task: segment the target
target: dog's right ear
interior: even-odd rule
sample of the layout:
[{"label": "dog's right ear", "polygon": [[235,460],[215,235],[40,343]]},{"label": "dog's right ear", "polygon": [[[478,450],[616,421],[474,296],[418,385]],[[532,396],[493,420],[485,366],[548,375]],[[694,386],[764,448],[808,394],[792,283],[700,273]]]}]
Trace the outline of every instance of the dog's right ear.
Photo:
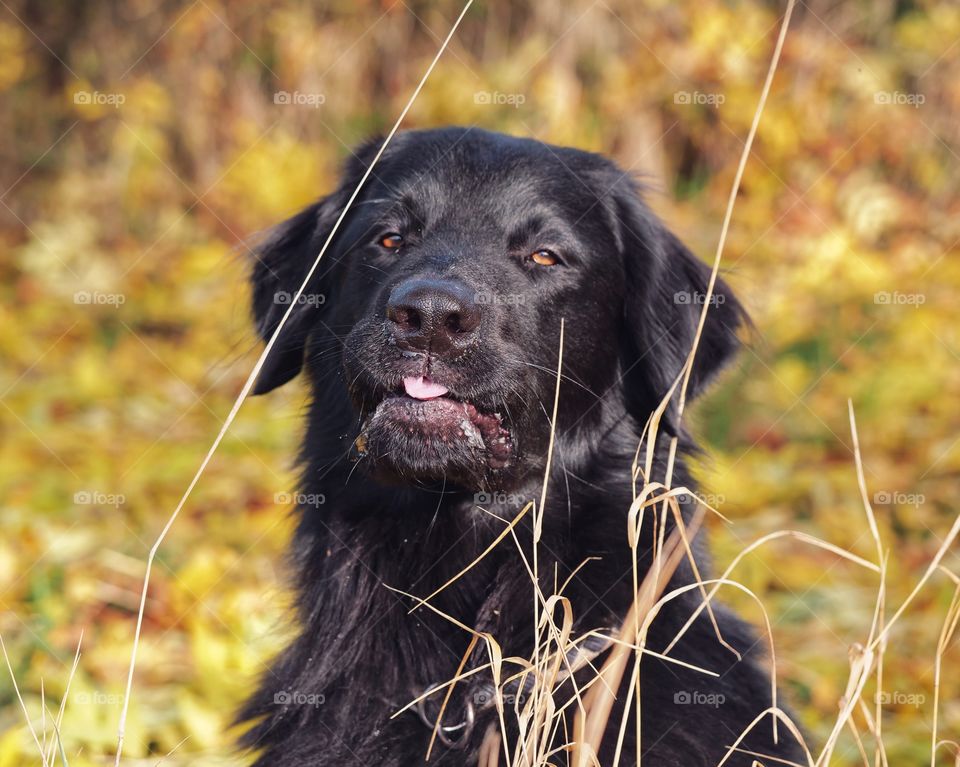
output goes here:
[{"label": "dog's right ear", "polygon": [[[375,136],[355,149],[346,163],[337,189],[271,230],[252,250],[255,259],[252,274],[252,310],[257,331],[265,343],[272,337],[333,229],[335,223],[365,174],[383,140]],[[294,378],[302,369],[307,341],[319,321],[324,304],[331,298],[328,294],[330,264],[334,242],[329,249],[290,314],[274,346],[265,361],[253,389],[255,395],[266,393]]]},{"label": "dog's right ear", "polygon": [[[330,196],[322,199],[270,230],[261,242],[253,246],[254,263],[252,273],[252,310],[257,331],[265,343],[274,334],[331,230],[337,209]],[[318,319],[324,301],[320,277],[324,269],[322,262],[315,275],[293,308],[281,333],[264,363],[253,389],[255,395],[266,393],[294,378],[301,371],[307,340]]]}]

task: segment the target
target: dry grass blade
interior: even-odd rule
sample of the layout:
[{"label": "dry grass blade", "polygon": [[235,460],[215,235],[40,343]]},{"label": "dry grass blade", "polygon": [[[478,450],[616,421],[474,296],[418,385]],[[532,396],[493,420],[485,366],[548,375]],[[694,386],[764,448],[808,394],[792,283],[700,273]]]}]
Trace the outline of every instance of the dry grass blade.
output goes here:
[{"label": "dry grass blade", "polygon": [[911,592],[871,644],[873,648],[881,643],[885,642],[894,623],[898,621],[923,587],[940,565],[944,557],[950,549],[960,533],[960,516],[959,514],[941,544],[924,574]]},{"label": "dry grass blade", "polygon": [[884,556],[883,547],[874,513],[869,498],[863,467],[862,457],[852,400],[848,400],[848,413],[854,450],[854,456],[858,482],[861,498],[867,518],[870,531],[877,548],[878,564],[882,563]]},{"label": "dry grass blade", "polygon": [[[622,644],[616,644],[599,672],[604,684],[592,687],[584,701],[585,713],[577,712],[574,724],[575,739],[572,764],[576,767],[587,767],[596,757],[615,699],[615,691],[619,688],[631,651]],[[650,572],[641,584],[638,594],[618,634],[621,640],[633,642],[643,614],[651,609],[684,556],[681,534],[678,528],[672,532],[665,545],[664,563],[660,573]],[[703,515],[702,509],[690,525],[690,531],[695,534]]]},{"label": "dry grass blade", "polygon": [[[647,507],[654,506],[662,502],[665,511],[667,507],[667,501],[687,495],[695,496],[685,487],[670,488],[662,483],[648,481],[638,495],[634,485],[634,499],[628,512],[628,542],[631,548],[635,550],[639,544],[643,520],[643,513]],[[720,644],[739,657],[739,653],[724,639],[703,585],[699,567],[685,532],[678,504],[673,502],[669,505],[683,537],[683,542],[694,577],[699,584],[714,632]],[[697,502],[726,522],[729,521],[718,511],[698,497]],[[638,573],[635,565],[633,569],[634,591],[638,589]],[[658,424],[651,420],[652,431],[656,431]],[[650,497],[656,490],[664,490],[660,495]],[[634,472],[634,483],[637,476]]]},{"label": "dry grass blade", "polygon": [[[460,682],[484,671],[492,666],[488,663],[479,666],[468,671],[460,673],[453,678],[442,683],[436,685],[410,701],[391,715],[390,718],[394,719],[413,708],[418,704],[428,698]],[[510,662],[512,659],[508,658],[503,660]]]},{"label": "dry grass blade", "polygon": [[859,702],[859,707],[870,732],[877,741],[878,750],[875,754],[874,766],[878,758],[883,760],[881,764],[886,764],[886,755],[883,743],[879,741],[880,737],[880,731],[877,726],[874,714],[866,702],[862,698]]},{"label": "dry grass blade", "polygon": [[[542,658],[541,665],[534,664],[533,678],[534,686],[528,701],[518,716],[522,731],[526,731],[527,735],[521,742],[525,763],[534,764],[544,764],[551,740],[551,722],[554,726],[559,723],[556,718],[556,707],[552,694],[561,680],[568,677],[560,671],[566,660],[573,623],[573,611],[568,599],[553,595],[546,602],[538,630],[547,630],[547,638],[542,644],[538,642],[536,646],[544,651],[537,654]],[[558,604],[563,609],[563,620],[558,628],[553,619],[553,612]],[[557,649],[550,649],[554,643]]]},{"label": "dry grass blade", "polygon": [[[695,582],[674,589],[660,598],[645,614],[643,624],[638,633],[641,637],[645,636],[652,622],[667,603],[680,596],[708,584],[733,587],[749,595],[760,608],[763,616],[770,648],[771,661],[773,668],[770,681],[772,707],[777,709],[777,683],[775,663],[775,654],[771,622],[761,599],[757,594],[739,582],[725,579],[710,579],[701,583]],[[669,662],[680,663],[675,659],[658,653],[654,653],[641,646],[632,648],[638,653],[635,659],[631,680],[631,684],[638,690],[639,676],[640,653],[649,654]],[[619,764],[622,742],[625,735],[626,720],[628,711],[625,710],[621,725],[614,763],[614,767]],[[720,674],[689,664],[682,664],[696,671],[715,677]],[[778,736],[774,731],[774,743]]]},{"label": "dry grass blade", "polygon": [[[946,573],[956,584],[943,626],[939,635],[935,659],[933,717],[931,736],[931,767],[936,767],[936,756],[939,743],[938,738],[940,690],[943,660],[943,656],[953,639],[960,621],[960,578],[951,573]],[[957,752],[958,761],[960,761],[960,748]]]},{"label": "dry grass blade", "polygon": [[[771,706],[757,715],[728,749],[722,760],[718,763],[717,767],[721,767],[736,753],[740,751],[739,746],[751,731],[766,717],[770,715],[786,726],[788,730],[800,745],[807,759],[807,767],[814,767],[813,757],[807,746],[799,729],[789,716],[779,707]],[[769,760],[779,763],[789,763],[782,760]]]},{"label": "dry grass blade", "polygon": [[506,536],[510,534],[516,526],[533,506],[533,501],[527,503],[517,515],[493,541],[485,548],[483,552],[442,585],[426,597],[418,598],[415,605],[409,610],[409,614],[421,607],[462,577],[493,551]]},{"label": "dry grass blade", "polygon": [[155,763],[154,767],[162,767],[163,763],[179,750],[181,746],[189,740],[189,736],[182,739],[177,743],[159,760]]},{"label": "dry grass blade", "polygon": [[[723,224],[700,316],[692,345],[680,375],[682,379],[678,409],[678,418],[682,418],[694,361],[714,291],[724,248],[736,200],[746,165],[778,64],[796,0],[789,0],[761,94],[741,156],[728,201]],[[647,440],[645,475],[647,480],[652,479],[652,465],[656,446],[659,422],[677,386],[676,380],[645,426],[643,438]],[[671,486],[678,445],[678,441],[675,436],[670,442],[665,481],[667,489]],[[655,582],[661,569],[664,550],[663,532],[666,525],[662,525],[660,535],[656,540],[653,572]],[[719,642],[726,644],[720,633],[710,607],[710,600],[705,597],[703,607],[709,610]],[[637,703],[638,750],[640,741],[639,683],[635,692]],[[667,511],[667,500],[663,506],[664,519]],[[636,588],[637,574],[634,567],[634,585]],[[776,739],[777,723],[774,719],[774,735]],[[695,570],[695,579],[700,580],[699,572]],[[636,471],[632,480],[636,481]]]},{"label": "dry grass blade", "polygon": [[869,648],[856,644],[849,650],[850,666],[850,672],[846,688],[841,699],[841,710],[832,730],[816,763],[818,767],[829,764],[839,736],[848,719],[857,705],[874,667],[875,655]]},{"label": "dry grass blade", "polygon": [[502,739],[499,731],[493,723],[488,728],[486,732],[479,751],[478,767],[499,767],[499,751]]},{"label": "dry grass blade", "polygon": [[[864,766],[865,767],[870,767],[870,762],[863,744],[863,741],[859,730],[853,717],[850,717],[847,722],[848,729],[849,729],[856,745]],[[865,708],[860,700],[860,705],[861,709]]]},{"label": "dry grass blade", "polygon": [[[887,558],[884,553],[883,546],[873,509],[870,501],[865,478],[855,415],[852,401],[848,399],[848,411],[859,491],[871,534],[874,540],[877,551],[877,560],[880,571],[878,593],[868,643],[869,645],[878,632],[882,632],[885,616],[886,594],[886,568]],[[886,767],[887,761],[882,739],[882,700],[878,693],[875,704],[876,710],[873,719],[876,725],[872,729],[876,745],[874,762],[882,767]],[[885,643],[880,643],[877,654],[876,665],[876,688],[879,693],[883,688],[883,664]]]},{"label": "dry grass blade", "polygon": [[[552,470],[553,458],[555,443],[557,418],[562,377],[565,320],[561,317],[557,366],[557,372],[553,407],[550,422],[550,430],[546,461],[539,508],[534,510],[532,560],[533,558],[532,577],[534,592],[533,614],[535,626],[540,627],[540,601],[542,597],[540,591],[538,546],[542,533],[542,522],[545,509],[550,474]],[[540,667],[540,646],[537,642],[534,647],[533,665],[536,669]]]},{"label": "dry grass blade", "polygon": [[[67,700],[69,699],[71,686],[77,670],[80,658],[84,632],[81,630],[71,668],[57,714],[54,720],[56,727],[61,728]],[[46,760],[52,763],[54,755],[54,744],[52,744],[46,754]]]},{"label": "dry grass blade", "polygon": [[[708,600],[705,586],[689,540],[686,534],[685,527],[678,504],[671,504],[670,508],[673,513],[677,527],[681,534],[687,560],[690,564],[695,580],[707,607],[707,612],[716,636],[720,644],[727,649],[740,660],[741,656],[740,652],[725,640],[722,635],[718,621]],[[705,509],[714,510],[709,505],[700,502]]]},{"label": "dry grass blade", "polygon": [[118,727],[115,767],[119,767],[122,755],[125,727],[129,704],[152,567],[157,551],[185,505],[252,388],[266,360],[317,269],[321,260],[354,202],[415,101],[472,4],[473,0],[468,0],[413,93],[349,198],[303,280],[289,302],[288,306],[247,378],[228,415],[176,507],[151,548],[147,559],[123,702]]},{"label": "dry grass blade", "polygon": [[[535,643],[531,668],[536,670],[540,668],[538,664],[540,657],[544,655],[544,663],[548,663],[550,637],[557,646],[557,651],[566,667],[565,674],[544,683],[542,676],[534,673],[537,693],[549,696],[556,683],[569,676],[574,690],[574,700],[580,705],[580,690],[573,674],[585,663],[588,663],[603,650],[588,654],[581,653],[576,647],[577,643],[589,635],[602,636],[606,643],[612,639],[597,632],[589,632],[579,640],[570,641],[570,633],[572,629],[572,611],[571,615],[571,625],[558,628],[552,619],[551,603],[561,597],[573,574],[568,578],[554,596],[548,600],[543,594],[538,581],[519,541],[514,533],[513,538],[520,558],[525,567],[533,585],[536,596],[543,608],[544,619],[537,624],[538,632],[538,639]],[[546,644],[547,648],[542,648],[539,638],[542,629],[546,629],[549,634]],[[569,661],[570,651],[576,651],[574,662]],[[563,599],[565,610],[569,607],[569,600]],[[581,563],[577,570],[585,564]]]},{"label": "dry grass blade", "polygon": [[19,703],[27,725],[39,752],[44,767],[48,767],[49,762],[31,721],[30,716],[19,689],[14,672],[3,641],[2,635],[0,635],[0,645],[11,680],[15,694]]},{"label": "dry grass blade", "polygon": [[[693,342],[682,372],[683,376],[678,407],[678,418],[682,418],[694,360],[697,352],[716,284],[724,248],[737,197],[751,149],[779,62],[796,0],[788,0],[787,6],[762,90],[744,146],[731,190],[703,304]],[[671,485],[673,467],[678,442],[675,436],[671,441],[666,485]],[[654,445],[652,440],[648,447],[648,477],[650,472]],[[672,389],[661,405],[660,414],[666,405],[667,398],[672,398]],[[725,644],[714,619],[715,630],[721,643]],[[709,600],[705,599],[703,604],[709,608]],[[774,720],[774,733],[776,738],[776,720]],[[639,706],[639,690],[637,690],[637,698]],[[699,581],[699,572],[694,575]]]},{"label": "dry grass blade", "polygon": [[56,721],[51,720],[51,723],[55,732],[55,738],[52,743],[57,747],[57,749],[64,767],[69,767],[68,760],[63,745],[60,729]]},{"label": "dry grass blade", "polygon": [[[536,516],[535,534],[534,543],[539,542],[542,529],[542,516],[546,501],[550,472],[551,474],[555,439],[556,425],[562,376],[563,355],[565,326],[565,320],[561,317],[558,354],[554,402],[550,421],[551,425],[547,453],[544,477],[541,493],[539,512]],[[536,546],[533,553],[536,560]]]},{"label": "dry grass blade", "polygon": [[46,719],[47,708],[46,704],[45,687],[42,676],[41,678],[40,683],[41,709],[41,722],[42,742],[40,748],[42,753],[46,753],[47,740]]},{"label": "dry grass blade", "polygon": [[[792,538],[831,552],[866,569],[880,573],[880,568],[872,563],[846,550],[815,537],[799,531],[789,530],[782,530],[765,535],[740,551],[718,580],[727,580],[740,561],[753,551],[771,541],[783,538]],[[667,654],[676,645],[706,606],[702,603],[681,628],[664,650]],[[709,591],[706,598],[707,602],[713,599],[720,587],[719,583]]]},{"label": "dry grass blade", "polygon": [[445,711],[455,687],[456,681],[460,676],[469,658],[476,646],[479,637],[475,634],[471,639],[467,649],[463,655],[457,669],[453,682],[448,686],[432,731],[425,760],[429,761],[437,736],[441,727]]},{"label": "dry grass blade", "polygon": [[747,163],[780,58],[795,5],[795,0],[788,0],[783,20],[761,94],[740,159],[729,197],[719,240],[692,347],[686,363],[678,408],[680,418],[684,411],[689,382],[693,367],[693,362],[705,324],[707,313],[711,305],[722,256],[732,217],[733,211]]}]

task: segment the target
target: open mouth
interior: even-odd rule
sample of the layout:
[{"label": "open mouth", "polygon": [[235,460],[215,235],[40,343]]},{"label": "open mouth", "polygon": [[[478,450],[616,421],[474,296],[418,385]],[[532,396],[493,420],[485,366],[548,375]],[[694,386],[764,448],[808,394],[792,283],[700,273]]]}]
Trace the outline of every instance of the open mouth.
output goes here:
[{"label": "open mouth", "polygon": [[454,398],[445,386],[426,377],[404,377],[402,389],[385,397],[367,418],[355,443],[357,455],[381,459],[407,467],[411,473],[442,474],[448,469],[484,467],[495,471],[509,466],[514,452],[513,442],[500,414],[481,411],[472,403]]}]

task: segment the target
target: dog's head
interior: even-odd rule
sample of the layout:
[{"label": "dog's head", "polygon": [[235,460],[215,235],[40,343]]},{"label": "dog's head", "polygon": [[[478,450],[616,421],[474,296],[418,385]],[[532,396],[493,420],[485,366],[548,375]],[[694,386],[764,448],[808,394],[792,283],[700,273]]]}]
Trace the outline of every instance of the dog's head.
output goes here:
[{"label": "dog's head", "polygon": [[[471,490],[506,489],[544,462],[549,441],[561,326],[564,319],[563,375],[557,423],[558,436],[597,433],[604,422],[630,415],[642,424],[673,385],[692,346],[710,273],[644,205],[633,182],[609,160],[594,154],[475,129],[451,129],[398,134],[374,168],[342,220],[300,299],[289,306],[381,144],[363,145],[345,169],[340,188],[276,228],[259,247],[253,277],[255,318],[260,335],[269,338],[289,308],[290,316],[260,374],[255,392],[265,393],[296,376],[306,362],[319,410],[353,406],[353,433],[336,435],[374,476],[412,482],[448,481]],[[691,375],[689,395],[697,394],[733,353],[743,311],[725,283],[718,280]],[[673,405],[662,419],[668,430],[677,428]]]}]

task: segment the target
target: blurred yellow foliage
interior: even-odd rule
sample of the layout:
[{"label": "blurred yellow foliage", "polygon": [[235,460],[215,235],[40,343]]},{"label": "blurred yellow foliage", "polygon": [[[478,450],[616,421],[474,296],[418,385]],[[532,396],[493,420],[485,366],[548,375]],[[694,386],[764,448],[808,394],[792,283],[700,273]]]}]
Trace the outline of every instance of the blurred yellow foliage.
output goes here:
[{"label": "blurred yellow foliage", "polygon": [[[247,239],[330,189],[353,144],[389,129],[461,7],[457,5],[389,2],[267,3],[78,2],[50,8],[15,0],[0,10],[0,122],[5,129],[0,179],[0,630],[34,726],[42,730],[41,691],[51,713],[62,699],[82,630],[82,658],[65,703],[62,737],[71,767],[111,764],[145,558],[239,391],[259,345],[248,323]],[[724,260],[727,277],[748,305],[757,327],[739,363],[693,417],[712,453],[701,467],[704,489],[733,524],[714,529],[716,564],[722,568],[749,542],[776,529],[798,529],[875,557],[856,485],[846,402],[856,407],[869,491],[891,559],[889,609],[907,597],[955,516],[960,456],[960,84],[960,8],[951,0],[809,2],[798,7],[737,202]],[[783,11],[780,3],[713,0],[539,4],[478,0],[408,117],[406,127],[472,124],[608,153],[651,185],[651,203],[703,258],[710,258]],[[155,565],[127,726],[125,755],[164,764],[240,764],[229,723],[244,694],[289,633],[282,551],[293,532],[285,494],[291,492],[303,394],[295,386],[247,404],[163,546]],[[873,576],[826,553],[783,539],[747,557],[733,575],[761,596],[774,624],[781,681],[817,745],[830,730],[847,677],[847,650],[870,630],[876,585]],[[884,707],[885,742],[890,765],[928,763],[934,647],[952,586],[939,574],[929,583],[890,640],[885,689],[924,696],[923,704]],[[0,767],[40,763],[6,672],[0,674]],[[960,739],[960,679],[954,647],[945,659],[940,724],[942,737]],[[833,764],[861,764],[854,741],[844,734]],[[756,604],[730,591],[728,598],[759,622]],[[942,564],[960,572],[956,550]]]}]

